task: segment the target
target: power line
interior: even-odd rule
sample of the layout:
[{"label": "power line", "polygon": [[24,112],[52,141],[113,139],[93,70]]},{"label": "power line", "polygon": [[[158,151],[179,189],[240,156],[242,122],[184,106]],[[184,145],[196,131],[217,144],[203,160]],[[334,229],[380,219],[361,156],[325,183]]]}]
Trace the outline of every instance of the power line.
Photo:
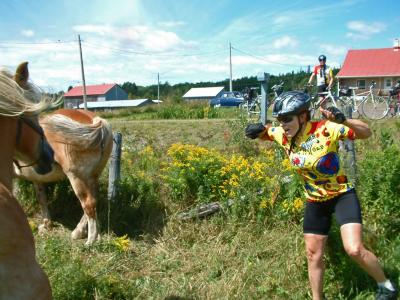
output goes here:
[{"label": "power line", "polygon": [[64,41],[58,40],[58,41],[40,42],[16,42],[4,41],[0,41],[0,45],[35,45],[52,44],[60,44],[71,43],[75,43],[76,41],[77,40],[71,41]]},{"label": "power line", "polygon": [[301,65],[287,64],[271,61],[264,58],[247,52],[236,48],[232,46],[232,50],[233,49],[241,53],[257,59],[263,61],[267,62],[267,63],[279,65],[285,66],[296,67],[306,67],[306,65]]},{"label": "power line", "polygon": [[84,44],[90,47],[100,48],[107,49],[118,52],[129,54],[141,55],[152,56],[159,56],[166,57],[164,56],[179,57],[204,56],[211,55],[213,55],[221,53],[226,52],[226,50],[219,50],[208,52],[193,53],[189,54],[184,54],[174,53],[173,51],[167,52],[160,52],[142,51],[126,48],[126,49],[111,47],[103,45],[95,44],[87,42],[84,42]]}]

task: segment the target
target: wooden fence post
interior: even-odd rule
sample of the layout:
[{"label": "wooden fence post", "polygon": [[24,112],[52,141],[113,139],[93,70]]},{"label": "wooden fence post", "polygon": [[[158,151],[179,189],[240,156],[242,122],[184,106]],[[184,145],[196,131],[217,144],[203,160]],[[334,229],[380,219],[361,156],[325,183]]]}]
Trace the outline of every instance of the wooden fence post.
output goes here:
[{"label": "wooden fence post", "polygon": [[119,132],[117,132],[113,134],[113,147],[110,160],[109,171],[108,195],[109,202],[110,201],[114,201],[117,193],[117,182],[119,181],[120,177],[120,170],[121,152],[122,138],[122,134]]}]

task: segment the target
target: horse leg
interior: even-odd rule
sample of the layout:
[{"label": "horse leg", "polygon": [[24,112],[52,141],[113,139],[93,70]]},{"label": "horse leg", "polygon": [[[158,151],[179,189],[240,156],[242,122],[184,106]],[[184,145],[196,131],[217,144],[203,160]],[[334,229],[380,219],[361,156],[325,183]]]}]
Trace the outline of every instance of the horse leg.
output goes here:
[{"label": "horse leg", "polygon": [[85,213],[82,217],[81,219],[74,230],[72,231],[71,236],[71,237],[73,240],[86,238],[87,236],[87,229],[88,219]]},{"label": "horse leg", "polygon": [[50,220],[50,215],[47,203],[47,199],[46,188],[45,184],[37,183],[32,184],[34,185],[35,190],[38,200],[41,210],[42,218]]},{"label": "horse leg", "polygon": [[39,233],[50,229],[51,227],[51,221],[50,214],[47,203],[46,185],[41,183],[37,183],[35,182],[33,183],[36,194],[41,210],[42,217],[43,223],[38,226]]},{"label": "horse leg", "polygon": [[99,233],[97,223],[96,205],[96,201],[95,194],[97,186],[97,181],[92,179],[84,180],[75,176],[71,174],[67,175],[75,192],[80,202],[84,212],[84,215],[81,220],[76,229],[79,233],[80,226],[83,218],[86,216],[86,220],[88,227],[88,238],[86,244],[88,245],[92,244],[95,240],[99,238]]}]

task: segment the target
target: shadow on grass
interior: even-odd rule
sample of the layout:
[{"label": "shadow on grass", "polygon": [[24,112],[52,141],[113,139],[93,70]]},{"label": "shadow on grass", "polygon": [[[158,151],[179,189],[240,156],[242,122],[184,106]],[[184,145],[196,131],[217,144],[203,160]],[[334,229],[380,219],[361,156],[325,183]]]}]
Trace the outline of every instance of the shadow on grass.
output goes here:
[{"label": "shadow on grass", "polygon": [[[127,234],[129,238],[139,238],[144,235],[158,236],[165,224],[165,208],[158,199],[154,197],[146,198],[146,194],[138,193],[126,186],[122,186],[115,200],[109,203],[107,199],[107,187],[104,185],[100,185],[97,200],[97,211],[101,232],[105,233],[109,230],[119,236]],[[80,203],[72,189],[67,179],[56,184],[51,184],[47,186],[50,213],[53,221],[58,222],[70,230],[73,230],[81,218],[83,213]]]},{"label": "shadow on grass", "polygon": [[174,295],[172,295],[165,297],[164,300],[193,300],[194,298],[187,297],[183,297]]}]

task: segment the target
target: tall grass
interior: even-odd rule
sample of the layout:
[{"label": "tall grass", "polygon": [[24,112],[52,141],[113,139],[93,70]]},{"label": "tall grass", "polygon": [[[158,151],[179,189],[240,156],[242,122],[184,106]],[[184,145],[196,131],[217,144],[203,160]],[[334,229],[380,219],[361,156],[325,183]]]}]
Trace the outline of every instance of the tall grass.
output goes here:
[{"label": "tall grass", "polygon": [[[233,121],[209,120],[205,123],[194,120],[183,123],[171,121],[159,126],[152,122],[114,123],[114,130],[123,131],[122,178],[118,195],[109,212],[106,196],[107,172],[103,174],[100,186],[98,211],[103,240],[90,247],[85,247],[82,241],[70,241],[69,234],[83,213],[67,181],[49,187],[52,214],[56,221],[54,230],[43,235],[36,232],[39,219],[31,218],[31,224],[34,229],[39,260],[49,276],[55,299],[310,299],[304,244],[302,235],[301,192],[301,184],[285,170],[285,161],[276,154],[272,144],[246,140],[241,133],[245,125],[241,120]],[[360,181],[358,189],[364,212],[365,245],[378,255],[389,277],[399,285],[400,262],[398,167],[397,160],[400,149],[396,140],[389,137],[397,135],[396,123],[385,124],[375,123],[373,139],[356,143]],[[326,256],[327,268],[325,280],[325,293],[329,299],[372,299],[376,284],[347,257],[343,251],[337,226],[333,226],[328,241]],[[184,221],[177,218],[181,212],[202,203],[225,199],[215,186],[236,192],[228,197],[236,202],[236,206],[204,219]],[[24,183],[20,185],[20,197],[32,218],[38,210],[30,184]],[[257,160],[265,163],[265,181],[248,180]],[[167,153],[173,144],[182,140],[186,143]],[[233,175],[238,175],[241,189],[236,186]],[[271,179],[274,175],[281,174],[278,184]],[[245,193],[254,193],[252,198]]]},{"label": "tall grass", "polygon": [[203,119],[226,118],[232,118],[237,116],[238,112],[238,108],[213,108],[208,105],[208,103],[202,102],[196,102],[194,103],[186,102],[184,103],[167,103],[150,105],[137,108],[116,110],[109,112],[99,112],[100,115],[106,118],[116,118],[120,119],[122,118],[132,120],[140,120],[149,119],[153,120],[158,119]]}]

